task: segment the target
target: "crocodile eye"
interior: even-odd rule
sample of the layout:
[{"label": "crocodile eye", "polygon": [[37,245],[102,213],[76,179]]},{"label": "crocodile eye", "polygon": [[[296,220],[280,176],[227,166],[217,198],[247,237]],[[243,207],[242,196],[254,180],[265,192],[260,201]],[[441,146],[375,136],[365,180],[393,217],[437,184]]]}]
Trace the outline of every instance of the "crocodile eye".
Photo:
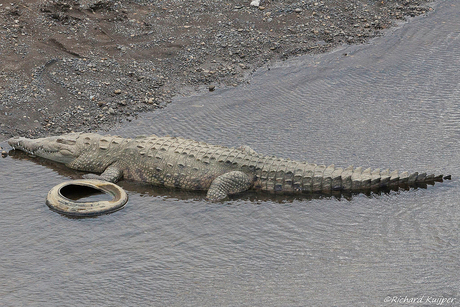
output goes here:
[{"label": "crocodile eye", "polygon": [[58,143],[59,143],[67,145],[74,145],[76,144],[76,140],[72,140],[60,138],[55,141]]}]

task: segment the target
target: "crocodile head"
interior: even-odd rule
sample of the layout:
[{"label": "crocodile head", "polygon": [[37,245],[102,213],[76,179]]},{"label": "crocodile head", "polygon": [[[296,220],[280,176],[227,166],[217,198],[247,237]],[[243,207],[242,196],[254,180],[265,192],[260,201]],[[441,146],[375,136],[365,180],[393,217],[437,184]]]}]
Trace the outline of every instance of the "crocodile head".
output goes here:
[{"label": "crocodile head", "polygon": [[21,150],[30,154],[57,162],[67,164],[72,162],[82,154],[82,146],[79,146],[78,141],[80,133],[73,133],[65,135],[34,139],[30,139],[22,137],[15,137],[8,140],[8,144],[15,149]]}]

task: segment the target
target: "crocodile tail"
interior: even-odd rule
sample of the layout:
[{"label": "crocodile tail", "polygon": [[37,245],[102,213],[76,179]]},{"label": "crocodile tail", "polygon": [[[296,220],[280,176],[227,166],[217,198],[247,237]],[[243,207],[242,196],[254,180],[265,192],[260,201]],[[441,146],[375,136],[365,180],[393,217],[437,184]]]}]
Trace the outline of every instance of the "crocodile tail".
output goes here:
[{"label": "crocodile tail", "polygon": [[437,175],[415,172],[410,174],[407,172],[402,172],[376,169],[372,170],[369,168],[364,170],[360,167],[354,168],[351,166],[347,168],[337,168],[333,165],[328,166],[311,164],[306,164],[301,177],[295,184],[295,188],[305,192],[322,193],[330,193],[333,191],[356,192],[384,189],[393,189],[402,188],[423,186],[427,184],[433,184],[436,182],[441,182],[445,179],[451,179],[450,176]]},{"label": "crocodile tail", "polygon": [[[414,187],[426,184],[433,184],[436,182],[441,182],[445,179],[450,179],[450,176],[436,175],[416,172],[412,173],[395,171],[375,169],[368,168],[364,170],[360,167],[354,168],[350,166],[347,168],[335,168],[333,164],[324,168],[321,178],[321,192],[342,191],[356,192],[368,190],[387,189],[391,189],[403,187]],[[319,189],[317,185],[316,190]]]}]

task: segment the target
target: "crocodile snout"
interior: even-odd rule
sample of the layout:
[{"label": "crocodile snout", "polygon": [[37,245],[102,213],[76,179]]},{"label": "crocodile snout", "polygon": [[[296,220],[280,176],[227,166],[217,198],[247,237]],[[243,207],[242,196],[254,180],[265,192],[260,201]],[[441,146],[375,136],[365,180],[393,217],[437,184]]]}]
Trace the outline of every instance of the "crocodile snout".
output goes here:
[{"label": "crocodile snout", "polygon": [[8,140],[8,144],[15,149],[18,149],[26,152],[33,153],[37,151],[56,152],[60,149],[56,142],[51,141],[44,138],[42,139],[30,139],[23,137],[14,137]]},{"label": "crocodile snout", "polygon": [[33,150],[32,145],[30,141],[32,141],[33,140],[22,137],[13,137],[8,140],[8,144],[12,147],[16,149],[24,149]]}]

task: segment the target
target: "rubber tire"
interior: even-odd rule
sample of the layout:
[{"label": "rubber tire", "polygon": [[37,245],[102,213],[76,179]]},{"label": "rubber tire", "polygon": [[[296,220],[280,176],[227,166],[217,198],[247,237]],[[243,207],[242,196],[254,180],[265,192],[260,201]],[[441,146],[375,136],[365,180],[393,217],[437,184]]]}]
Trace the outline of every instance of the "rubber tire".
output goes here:
[{"label": "rubber tire", "polygon": [[[95,216],[114,212],[122,208],[128,202],[128,196],[124,190],[116,184],[102,180],[88,179],[81,179],[79,180],[66,181],[53,187],[48,193],[46,203],[50,208],[52,210],[64,215],[80,217],[89,216]],[[68,198],[62,195],[61,189],[69,185],[74,185],[88,187],[92,188],[113,196],[113,199],[109,201],[105,200],[93,202],[79,202]]]}]

